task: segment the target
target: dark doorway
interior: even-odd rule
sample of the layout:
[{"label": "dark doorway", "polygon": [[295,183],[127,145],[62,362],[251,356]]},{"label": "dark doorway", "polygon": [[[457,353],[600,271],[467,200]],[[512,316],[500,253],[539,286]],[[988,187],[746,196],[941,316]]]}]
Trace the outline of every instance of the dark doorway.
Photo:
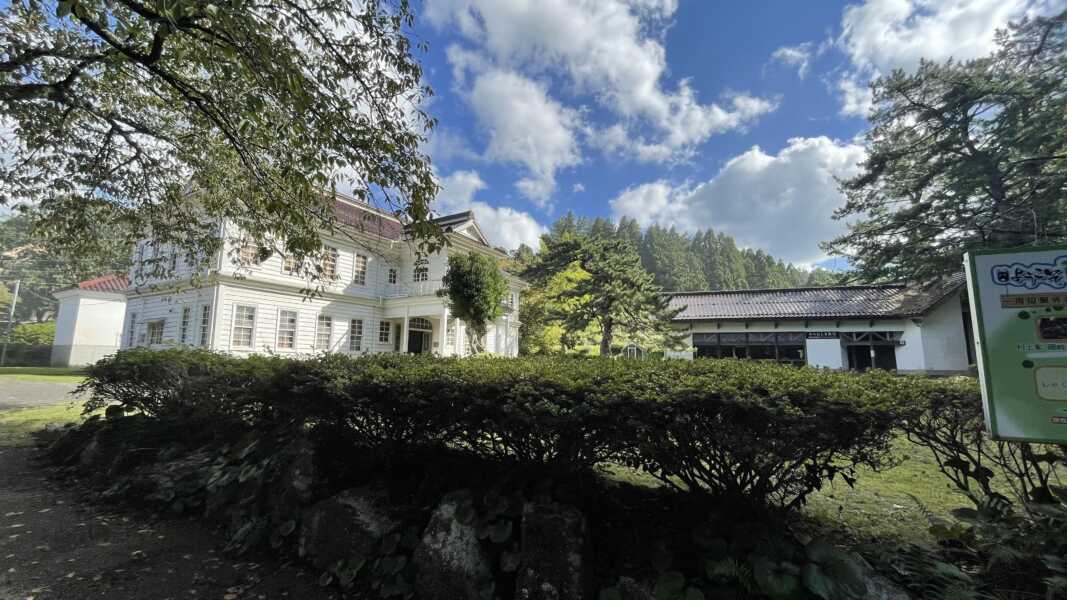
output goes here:
[{"label": "dark doorway", "polygon": [[897,369],[895,354],[896,345],[880,344],[882,345],[847,345],[848,365],[849,370],[863,371],[873,368],[887,370],[893,370]]},{"label": "dark doorway", "polygon": [[847,346],[848,366],[849,370],[864,371],[870,369],[872,365],[871,346],[865,345],[852,345]]},{"label": "dark doorway", "polygon": [[431,332],[416,330],[411,330],[408,334],[408,352],[412,354],[418,354],[425,353],[430,351],[431,337]]}]

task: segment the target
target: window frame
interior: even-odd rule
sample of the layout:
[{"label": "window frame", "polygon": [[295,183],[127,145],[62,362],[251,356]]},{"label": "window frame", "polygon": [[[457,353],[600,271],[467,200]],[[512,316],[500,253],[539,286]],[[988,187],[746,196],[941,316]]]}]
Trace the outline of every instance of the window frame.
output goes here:
[{"label": "window frame", "polygon": [[179,334],[179,342],[182,346],[187,345],[192,316],[192,306],[187,304],[182,307]]},{"label": "window frame", "polygon": [[[154,319],[146,322],[146,345],[150,347],[154,346],[158,346],[163,344],[166,321],[165,317],[160,319]],[[153,332],[158,333],[159,334],[153,337]]]},{"label": "window frame", "polygon": [[320,263],[320,276],[325,280],[333,281],[337,279],[338,275],[338,269],[340,258],[340,252],[337,247],[329,245],[324,245],[322,259]]},{"label": "window frame", "polygon": [[388,270],[387,280],[389,285],[396,285],[398,282],[398,269],[395,267],[390,267]]},{"label": "window frame", "polygon": [[[353,318],[349,320],[349,335],[348,350],[351,352],[358,352],[363,350],[362,346],[364,331],[364,320],[361,318]],[[356,332],[355,324],[358,323],[359,327],[358,334]],[[352,344],[355,340],[356,344]]]},{"label": "window frame", "polygon": [[[276,329],[275,342],[275,348],[279,350],[288,351],[295,351],[297,343],[299,326],[299,311],[286,309],[282,308],[278,308]],[[287,313],[293,315],[291,332],[287,329],[283,329],[284,317]],[[283,346],[281,342],[283,333],[291,333],[291,341],[289,346]]]},{"label": "window frame", "polygon": [[[230,344],[231,348],[254,350],[255,346],[255,335],[258,316],[258,306],[251,304],[235,304],[233,310]],[[238,325],[238,311],[241,309],[251,309],[252,313],[251,326]],[[242,329],[249,328],[249,341],[248,345],[239,345],[236,343],[238,326]]]},{"label": "window frame", "polygon": [[389,344],[392,338],[391,332],[392,332],[393,323],[387,320],[382,320],[379,322],[378,341],[379,344]]},{"label": "window frame", "polygon": [[201,306],[198,329],[200,334],[199,347],[208,348],[211,336],[211,322],[213,309],[211,303],[206,303]]},{"label": "window frame", "polygon": [[[333,342],[332,332],[333,320],[332,315],[321,313],[316,316],[315,337],[313,342],[315,350],[330,350]],[[322,332],[320,329],[325,319],[328,324],[326,331],[327,336],[325,345],[322,345],[320,341],[320,336]]]},{"label": "window frame", "polygon": [[129,328],[127,338],[127,347],[135,347],[136,339],[136,328],[138,312],[134,311],[131,311],[130,316]]},{"label": "window frame", "polygon": [[352,282],[357,285],[366,286],[370,258],[366,255],[355,253],[353,261],[353,275]]}]

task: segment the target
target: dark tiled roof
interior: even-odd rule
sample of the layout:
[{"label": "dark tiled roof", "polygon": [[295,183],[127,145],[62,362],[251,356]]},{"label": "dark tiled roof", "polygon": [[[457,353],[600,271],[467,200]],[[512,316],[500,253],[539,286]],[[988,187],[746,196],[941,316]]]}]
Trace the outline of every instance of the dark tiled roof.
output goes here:
[{"label": "dark tiled roof", "polygon": [[129,281],[125,275],[107,275],[80,282],[75,287],[82,290],[100,292],[123,293],[129,286]]},{"label": "dark tiled roof", "polygon": [[401,240],[404,235],[404,225],[394,218],[385,216],[369,209],[360,207],[352,203],[340,200],[334,200],[334,214],[338,222],[352,227],[366,234],[392,240]]},{"label": "dark tiled roof", "polygon": [[712,292],[685,292],[671,294],[670,306],[674,308],[685,307],[676,320],[755,320],[788,319],[885,318],[902,318],[922,315],[963,286],[965,276],[961,273],[923,285],[908,286],[903,284],[840,286],[813,288],[746,290]]},{"label": "dark tiled roof", "polygon": [[465,212],[456,213],[435,218],[433,221],[443,229],[448,229],[448,228],[474,219],[473,211],[463,211]]}]

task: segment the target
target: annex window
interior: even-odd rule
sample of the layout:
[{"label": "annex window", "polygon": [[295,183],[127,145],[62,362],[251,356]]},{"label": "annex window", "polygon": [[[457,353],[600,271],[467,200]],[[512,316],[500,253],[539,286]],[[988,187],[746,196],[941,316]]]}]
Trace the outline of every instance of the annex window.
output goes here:
[{"label": "annex window", "polygon": [[336,278],[337,272],[338,257],[339,253],[337,248],[330,246],[324,246],[321,267],[321,274],[322,278],[331,280]]},{"label": "annex window", "polygon": [[137,318],[138,314],[135,312],[130,313],[130,320],[128,333],[127,340],[127,347],[133,347],[135,343],[136,339],[136,328]]},{"label": "annex window", "polygon": [[233,341],[232,346],[240,348],[252,348],[254,343],[255,307],[244,305],[235,306],[233,334]]},{"label": "annex window", "polygon": [[353,319],[350,321],[349,340],[349,351],[358,351],[362,349],[363,326],[363,321],[360,319]]},{"label": "annex window", "polygon": [[205,305],[201,307],[200,324],[200,340],[200,346],[205,347],[209,346],[210,319],[211,319],[211,305]]},{"label": "annex window", "polygon": [[163,333],[165,324],[165,320],[155,320],[147,322],[147,342],[149,346],[163,344]]},{"label": "annex window", "polygon": [[806,365],[805,352],[805,332],[751,332],[749,333],[693,333],[693,341],[697,357],[728,358],[741,358],[776,361],[780,363],[798,365]]},{"label": "annex window", "polygon": [[378,341],[381,343],[389,343],[391,334],[392,324],[388,321],[381,321],[379,327]]},{"label": "annex window", "polygon": [[455,351],[456,349],[456,319],[449,319],[446,328],[446,347]]},{"label": "annex window", "polygon": [[397,284],[398,280],[398,273],[396,268],[389,268],[388,273],[388,283],[393,285]]},{"label": "annex window", "polygon": [[367,269],[368,260],[367,256],[357,254],[355,257],[353,283],[360,285],[366,285]]},{"label": "annex window", "polygon": [[332,324],[332,317],[328,315],[319,315],[316,322],[316,328],[315,347],[318,349],[329,349],[331,344]]},{"label": "annex window", "polygon": [[297,311],[281,310],[279,313],[279,319],[276,344],[279,349],[295,349],[298,315]]},{"label": "annex window", "polygon": [[182,307],[180,326],[179,339],[180,343],[184,345],[188,343],[192,314],[192,309],[188,306]]}]

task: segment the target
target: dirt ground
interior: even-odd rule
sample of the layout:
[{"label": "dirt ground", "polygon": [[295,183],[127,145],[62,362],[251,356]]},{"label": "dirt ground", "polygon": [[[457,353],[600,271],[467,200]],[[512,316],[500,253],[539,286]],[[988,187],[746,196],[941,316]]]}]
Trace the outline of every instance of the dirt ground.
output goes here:
[{"label": "dirt ground", "polygon": [[[318,574],[267,556],[234,558],[223,554],[221,541],[196,519],[161,518],[124,508],[104,506],[87,501],[88,494],[74,483],[50,479],[48,467],[38,460],[39,451],[31,447],[0,447],[0,600],[77,600],[103,597],[112,600],[218,599],[222,600],[267,599],[312,599],[341,597],[332,589],[318,587]],[[0,387],[0,405],[26,407],[69,402],[70,385],[5,380]]]}]

